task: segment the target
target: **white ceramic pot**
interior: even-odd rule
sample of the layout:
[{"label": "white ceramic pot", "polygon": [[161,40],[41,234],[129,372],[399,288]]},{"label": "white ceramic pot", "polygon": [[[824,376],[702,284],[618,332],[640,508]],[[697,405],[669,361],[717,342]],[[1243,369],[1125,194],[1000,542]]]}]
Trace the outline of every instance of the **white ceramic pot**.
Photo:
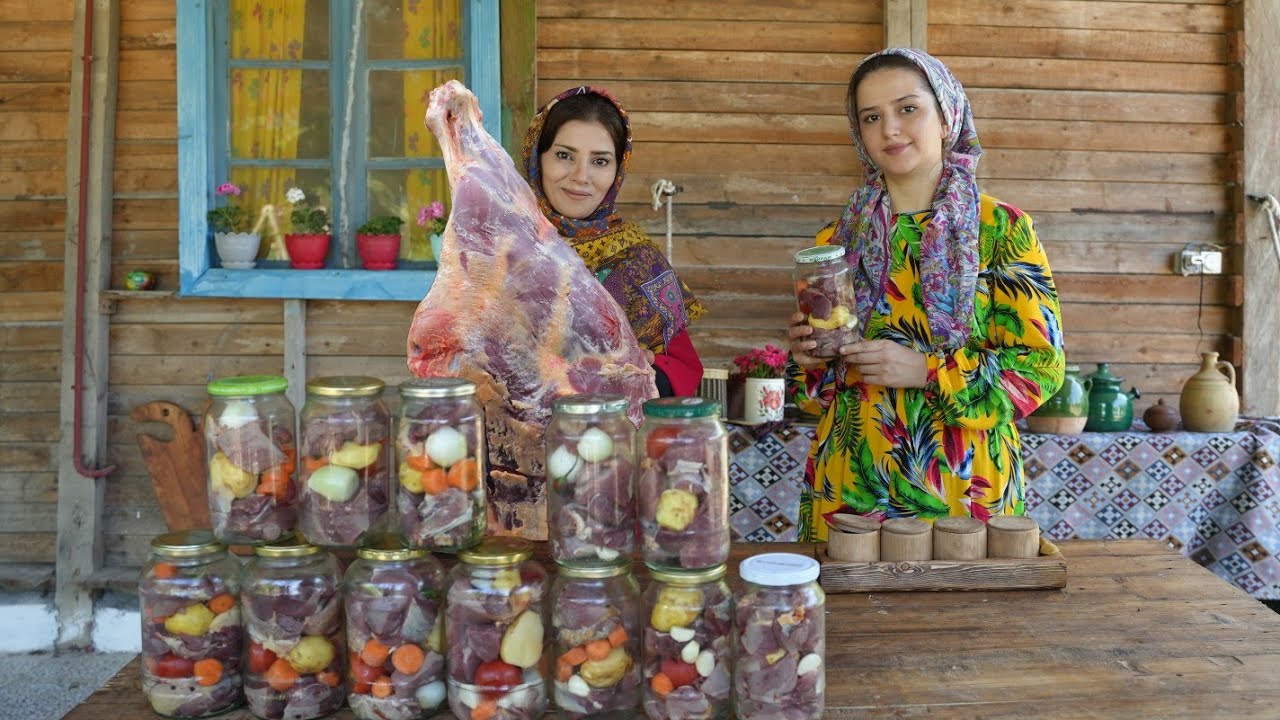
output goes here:
[{"label": "white ceramic pot", "polygon": [[215,233],[215,245],[222,268],[230,269],[250,269],[255,266],[261,239],[259,233],[250,233],[237,232],[233,233]]},{"label": "white ceramic pot", "polygon": [[430,245],[432,253],[432,259],[439,264],[440,256],[442,249],[442,235],[438,234],[432,234],[430,237]]},{"label": "white ceramic pot", "polygon": [[745,379],[743,405],[744,421],[749,424],[781,421],[784,417],[785,397],[785,378],[757,378],[749,377]]}]

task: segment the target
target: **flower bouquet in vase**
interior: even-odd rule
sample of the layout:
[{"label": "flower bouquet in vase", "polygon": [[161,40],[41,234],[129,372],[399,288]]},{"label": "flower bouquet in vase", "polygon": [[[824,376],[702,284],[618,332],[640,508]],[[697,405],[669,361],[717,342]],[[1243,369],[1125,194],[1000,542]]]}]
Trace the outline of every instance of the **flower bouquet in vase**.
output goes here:
[{"label": "flower bouquet in vase", "polygon": [[294,206],[289,215],[293,232],[285,235],[285,241],[292,267],[299,269],[319,269],[324,267],[330,240],[330,232],[326,210],[322,207],[311,207],[307,205],[305,193],[299,188],[293,187],[286,192],[286,199]]},{"label": "flower bouquet in vase", "polygon": [[370,218],[356,230],[357,249],[366,270],[390,270],[395,268],[399,253],[401,242],[400,228],[405,222],[398,217],[390,215],[378,215]]},{"label": "flower bouquet in vase", "polygon": [[221,266],[228,269],[250,269],[255,266],[261,238],[257,231],[244,232],[249,218],[245,209],[237,204],[234,199],[241,197],[242,191],[239,186],[228,182],[218,186],[215,191],[217,196],[225,199],[225,204],[208,211],[207,218],[210,227],[214,233],[215,246]]},{"label": "flower bouquet in vase", "polygon": [[786,349],[767,343],[763,348],[755,348],[734,358],[735,373],[742,378],[742,419],[747,425],[783,421],[785,405],[785,374],[788,357]]}]

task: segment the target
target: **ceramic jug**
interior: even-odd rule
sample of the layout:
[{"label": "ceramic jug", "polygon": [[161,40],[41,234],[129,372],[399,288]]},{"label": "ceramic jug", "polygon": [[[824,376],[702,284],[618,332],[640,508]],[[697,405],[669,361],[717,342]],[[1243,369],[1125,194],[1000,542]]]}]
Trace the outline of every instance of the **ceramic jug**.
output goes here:
[{"label": "ceramic jug", "polygon": [[1124,379],[1110,374],[1109,363],[1099,363],[1097,371],[1088,378],[1092,381],[1089,393],[1089,409],[1088,418],[1084,430],[1094,432],[1112,432],[1129,430],[1133,420],[1133,405],[1132,400],[1140,397],[1139,391],[1132,387],[1127,393],[1120,388]]},{"label": "ceramic jug", "polygon": [[1185,429],[1196,432],[1229,432],[1234,429],[1239,409],[1239,398],[1236,388],[1235,370],[1230,362],[1218,360],[1217,352],[1201,353],[1202,363],[1198,372],[1185,382],[1181,392],[1179,407]]},{"label": "ceramic jug", "polygon": [[1077,434],[1083,430],[1089,414],[1089,391],[1093,382],[1088,378],[1081,378],[1079,374],[1080,368],[1076,365],[1068,365],[1065,369],[1064,380],[1060,389],[1027,418],[1028,429],[1036,433],[1061,434]]}]

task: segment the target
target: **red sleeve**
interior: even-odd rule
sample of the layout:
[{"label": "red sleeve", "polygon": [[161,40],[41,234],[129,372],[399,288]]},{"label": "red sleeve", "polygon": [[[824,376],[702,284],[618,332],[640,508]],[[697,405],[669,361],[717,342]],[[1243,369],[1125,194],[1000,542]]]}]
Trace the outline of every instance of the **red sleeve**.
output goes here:
[{"label": "red sleeve", "polygon": [[682,329],[667,343],[664,353],[654,355],[653,365],[667,376],[675,395],[680,396],[692,396],[697,394],[703,371],[703,366],[686,329]]}]

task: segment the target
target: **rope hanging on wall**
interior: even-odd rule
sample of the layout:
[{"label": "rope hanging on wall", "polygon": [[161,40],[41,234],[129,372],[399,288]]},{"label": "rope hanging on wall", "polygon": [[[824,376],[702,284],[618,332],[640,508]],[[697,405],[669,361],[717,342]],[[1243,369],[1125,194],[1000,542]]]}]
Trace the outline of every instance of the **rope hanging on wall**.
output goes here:
[{"label": "rope hanging on wall", "polygon": [[672,234],[673,223],[672,214],[672,204],[674,195],[683,189],[669,180],[664,178],[656,181],[650,186],[650,191],[654,210],[659,210],[665,198],[666,208],[666,255],[668,262],[672,262],[673,247]]},{"label": "rope hanging on wall", "polygon": [[1260,202],[1267,217],[1272,243],[1279,263],[1280,261],[1280,201],[1272,193],[1261,197],[1257,196],[1249,196],[1254,200]]}]

